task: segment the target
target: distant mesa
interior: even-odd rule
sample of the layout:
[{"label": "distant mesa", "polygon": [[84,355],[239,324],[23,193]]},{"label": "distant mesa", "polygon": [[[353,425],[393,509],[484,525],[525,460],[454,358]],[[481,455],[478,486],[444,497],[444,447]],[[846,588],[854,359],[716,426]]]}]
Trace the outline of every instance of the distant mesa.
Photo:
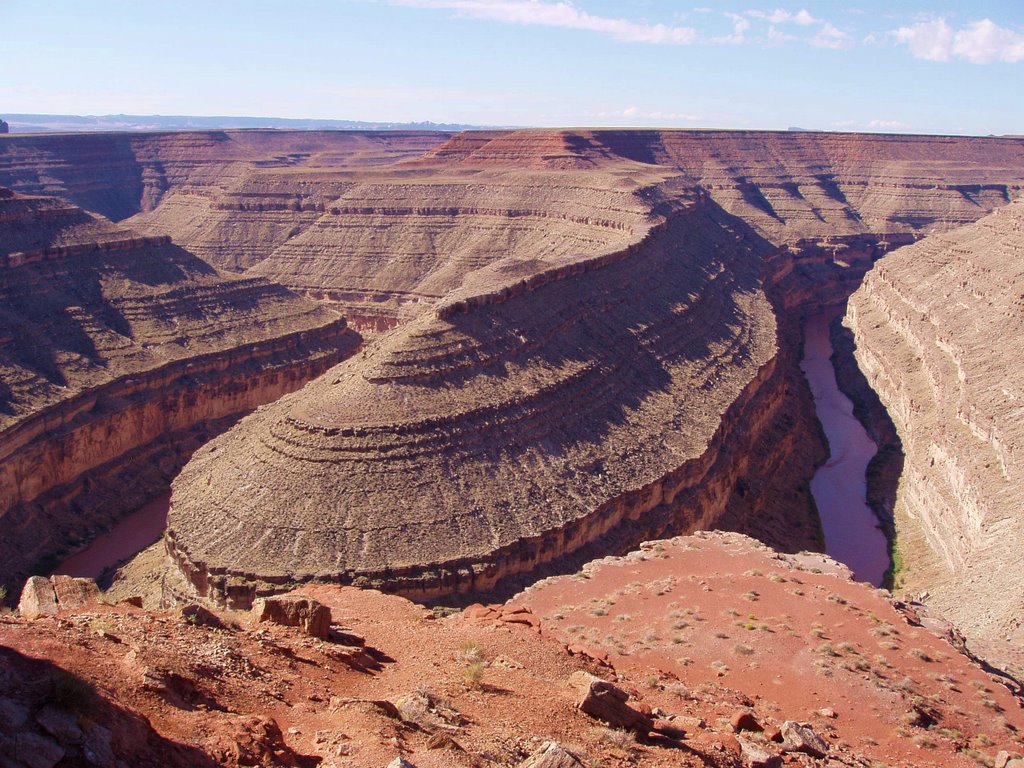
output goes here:
[{"label": "distant mesa", "polygon": [[0,118],[0,134],[6,134],[10,132],[10,128],[8,123],[4,120]]},{"label": "distant mesa", "polygon": [[364,131],[387,130],[420,130],[455,131],[476,129],[476,126],[465,124],[439,124],[428,121],[416,122],[372,122],[336,119],[300,119],[265,117],[225,116],[110,115],[94,116],[44,114],[9,114],[8,119],[21,133],[52,132],[149,131],[227,129],[331,130],[355,130]]}]

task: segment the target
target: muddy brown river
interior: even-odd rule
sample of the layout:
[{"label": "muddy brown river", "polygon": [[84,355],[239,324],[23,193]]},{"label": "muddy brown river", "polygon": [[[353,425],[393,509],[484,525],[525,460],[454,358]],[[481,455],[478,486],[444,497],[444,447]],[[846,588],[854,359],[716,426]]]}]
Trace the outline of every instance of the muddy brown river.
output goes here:
[{"label": "muddy brown river", "polygon": [[86,548],[67,559],[56,568],[52,573],[97,579],[107,569],[121,564],[160,539],[166,525],[170,496],[168,492],[125,517],[107,532],[94,539]]},{"label": "muddy brown river", "polygon": [[805,323],[804,354],[801,366],[813,394],[817,416],[822,424],[829,444],[830,456],[826,464],[819,468],[811,482],[811,488],[822,522],[827,554],[850,567],[856,579],[879,586],[889,565],[888,543],[876,517],[866,502],[866,471],[868,463],[877,451],[877,447],[854,416],[852,403],[838,388],[834,367],[830,359],[833,351],[829,336],[829,323],[842,312],[835,310],[810,317]]}]

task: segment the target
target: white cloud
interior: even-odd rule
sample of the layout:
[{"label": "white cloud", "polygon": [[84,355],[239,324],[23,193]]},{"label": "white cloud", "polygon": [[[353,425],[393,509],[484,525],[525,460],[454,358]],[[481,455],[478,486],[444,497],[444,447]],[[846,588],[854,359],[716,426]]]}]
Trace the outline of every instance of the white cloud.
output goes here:
[{"label": "white cloud", "polygon": [[960,30],[954,30],[944,17],[898,28],[894,33],[898,43],[907,45],[912,55],[916,58],[934,61],[948,61],[955,57],[977,64],[986,64],[997,62],[1015,63],[1024,60],[1024,34],[999,26],[987,18],[970,24]]},{"label": "white cloud", "polygon": [[651,111],[638,109],[634,104],[623,109],[597,112],[595,116],[602,119],[624,118],[633,122],[644,120],[662,121],[675,123],[682,122],[696,122],[704,119],[702,115],[656,110]]},{"label": "white cloud", "polygon": [[823,22],[820,30],[809,41],[812,46],[828,48],[835,50],[846,48],[850,45],[850,39],[848,34],[840,30],[832,24],[827,22]]},{"label": "white cloud", "polygon": [[782,9],[776,9],[772,11],[767,12],[752,10],[747,12],[749,16],[767,21],[771,24],[794,23],[803,26],[808,26],[821,22],[811,15],[805,8],[795,13]]},{"label": "white cloud", "polygon": [[798,39],[796,36],[785,33],[779,30],[775,25],[770,25],[767,34],[768,40],[774,43],[784,43],[794,41]]},{"label": "white cloud", "polygon": [[783,9],[776,9],[768,12],[753,10],[747,12],[747,16],[768,22],[770,26],[767,33],[768,41],[775,43],[789,42],[800,38],[780,31],[777,25],[790,24],[802,27],[818,27],[817,31],[806,40],[811,46],[834,49],[842,49],[850,47],[852,41],[849,35],[828,21],[814,16],[805,9],[794,12]]},{"label": "white cloud", "polygon": [[923,22],[907,27],[900,27],[895,33],[898,42],[908,45],[911,53],[915,58],[937,61],[946,61],[950,59],[953,45],[953,30],[943,17],[932,21]]},{"label": "white cloud", "polygon": [[809,26],[820,22],[816,19],[806,10],[806,9],[802,9],[791,19],[796,23],[803,26]]},{"label": "white cloud", "polygon": [[899,131],[907,131],[912,128],[911,124],[900,120],[882,119],[874,119],[866,122],[852,120],[846,120],[834,121],[830,124],[833,128],[845,131],[854,130],[884,131],[888,132]]},{"label": "white cloud", "polygon": [[626,19],[593,15],[578,8],[568,1],[554,2],[543,0],[391,0],[392,4],[456,11],[471,17],[509,23],[575,29],[600,33],[622,42],[654,44],[686,45],[695,42],[697,32],[691,27],[636,22]]},{"label": "white cloud", "polygon": [[894,120],[882,120],[876,119],[868,122],[867,127],[871,129],[888,130],[907,130],[911,128],[910,124],[902,121]]},{"label": "white cloud", "polygon": [[956,33],[953,48],[954,54],[975,64],[985,64],[997,61],[1012,63],[1024,60],[1024,35],[999,26],[987,18],[970,24]]},{"label": "white cloud", "polygon": [[738,44],[746,42],[745,33],[749,29],[751,25],[749,20],[739,14],[724,12],[724,15],[733,20],[734,29],[732,34],[712,38],[712,42],[719,43],[729,43]]}]

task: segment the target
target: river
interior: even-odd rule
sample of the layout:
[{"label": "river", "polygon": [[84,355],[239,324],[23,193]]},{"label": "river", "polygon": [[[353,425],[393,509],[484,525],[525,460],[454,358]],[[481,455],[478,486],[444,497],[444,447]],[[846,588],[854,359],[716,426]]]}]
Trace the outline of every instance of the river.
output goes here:
[{"label": "river", "polygon": [[829,336],[829,323],[842,312],[834,310],[809,317],[804,329],[804,354],[801,367],[810,385],[817,414],[829,443],[830,457],[811,480],[811,488],[822,523],[827,554],[850,567],[856,579],[879,586],[889,565],[888,543],[876,517],[866,502],[866,471],[868,463],[877,451],[877,447],[854,416],[852,403],[838,388],[835,371],[830,359],[833,351]]},{"label": "river", "polygon": [[121,520],[107,532],[94,539],[87,547],[61,563],[52,573],[98,579],[106,569],[121,565],[142,550],[159,540],[165,528],[170,500],[169,491]]}]

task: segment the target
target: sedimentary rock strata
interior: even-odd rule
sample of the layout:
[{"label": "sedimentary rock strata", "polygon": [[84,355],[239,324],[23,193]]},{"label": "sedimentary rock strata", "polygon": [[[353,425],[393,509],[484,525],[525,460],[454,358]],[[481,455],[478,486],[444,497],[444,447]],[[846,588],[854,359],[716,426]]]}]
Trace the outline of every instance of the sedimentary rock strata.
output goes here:
[{"label": "sedimentary rock strata", "polygon": [[510,575],[531,570],[599,541],[616,549],[637,542],[644,532],[680,530],[714,524],[737,493],[736,474],[777,414],[781,400],[774,314],[760,287],[761,259],[771,245],[709,201],[698,201],[651,230],[641,243],[615,254],[553,266],[515,283],[498,283],[491,292],[454,295],[298,393],[258,412],[198,453],[176,482],[167,540],[182,569],[202,594],[243,604],[261,590],[310,579],[374,585],[423,597],[489,588]]},{"label": "sedimentary rock strata", "polygon": [[901,562],[897,583],[906,591],[930,593],[928,601],[954,620],[972,638],[1000,636],[1020,641],[1020,618],[1024,609],[1024,582],[1017,567],[1019,543],[1024,535],[1019,447],[1024,443],[1023,394],[1017,354],[1024,340],[1021,287],[1024,282],[1024,204],[1016,203],[962,228],[895,251],[869,273],[862,288],[851,298],[847,322],[856,335],[858,362],[895,422],[906,458],[896,500],[897,544]]},{"label": "sedimentary rock strata", "polygon": [[255,417],[213,453],[202,455],[178,487],[171,550],[201,591],[243,602],[259,591],[314,578],[377,584],[423,596],[490,585],[547,563],[609,551],[662,532],[715,522],[794,546],[816,544],[805,482],[824,453],[795,363],[798,315],[810,308],[842,302],[875,260],[896,246],[976,220],[1024,189],[1024,141],[1003,139],[792,133],[578,130],[526,130],[450,134],[227,131],[120,136],[6,137],[0,141],[0,181],[26,192],[56,194],[128,222],[148,238],[166,237],[220,266],[271,279],[339,310],[358,328],[387,333],[361,358],[303,394]]},{"label": "sedimentary rock strata", "polygon": [[337,315],[260,278],[224,275],[164,237],[144,237],[55,199],[18,195],[3,189],[0,193],[0,447],[0,581],[11,583],[44,557],[83,539],[96,524],[108,522],[156,489],[218,421],[238,415],[295,388],[343,358],[359,341]]},{"label": "sedimentary rock strata", "polygon": [[1024,186],[1024,142],[1013,139],[728,131],[521,130],[459,133],[390,133],[215,131],[189,133],[7,138],[0,145],[0,183],[28,192],[57,194],[117,219],[132,215],[131,226],[147,234],[171,234],[177,242],[213,264],[233,270],[251,269],[296,291],[336,305],[356,327],[377,331],[392,327],[432,305],[474,271],[503,259],[615,250],[636,239],[655,200],[638,200],[636,193],[671,178],[675,190],[700,188],[773,242],[789,246],[806,294],[823,279],[845,279],[851,291],[872,258],[919,235],[969,222],[1013,198]]}]

